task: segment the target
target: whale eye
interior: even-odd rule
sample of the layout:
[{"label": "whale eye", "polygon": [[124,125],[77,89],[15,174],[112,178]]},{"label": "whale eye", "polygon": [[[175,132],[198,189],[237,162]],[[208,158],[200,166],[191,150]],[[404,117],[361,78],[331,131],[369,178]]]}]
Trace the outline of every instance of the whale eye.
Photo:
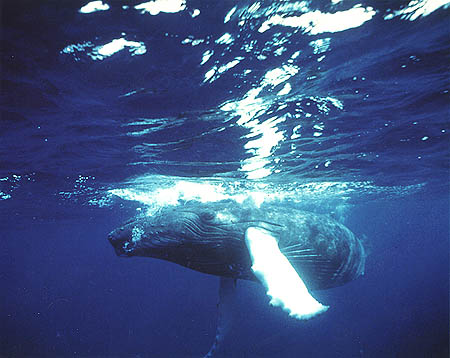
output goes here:
[{"label": "whale eye", "polygon": [[214,219],[215,218],[215,214],[211,212],[206,211],[204,212],[203,212],[199,215],[202,220],[206,221],[210,221]]}]

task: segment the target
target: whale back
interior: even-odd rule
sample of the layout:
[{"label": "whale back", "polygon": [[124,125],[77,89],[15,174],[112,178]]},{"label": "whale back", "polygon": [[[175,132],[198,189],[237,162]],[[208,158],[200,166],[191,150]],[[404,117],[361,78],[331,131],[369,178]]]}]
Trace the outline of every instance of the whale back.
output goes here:
[{"label": "whale back", "polygon": [[138,218],[111,232],[108,238],[119,256],[140,256],[151,257],[170,261],[200,272],[237,279],[256,280],[251,268],[251,260],[244,239],[246,230],[251,227],[262,227],[277,239],[280,250],[312,289],[322,289],[339,286],[361,275],[364,269],[365,256],[362,244],[348,228],[328,217],[298,210],[284,205],[264,204],[259,208],[248,205],[240,205],[232,201],[205,204],[194,202],[183,205],[166,207],[153,216]]}]

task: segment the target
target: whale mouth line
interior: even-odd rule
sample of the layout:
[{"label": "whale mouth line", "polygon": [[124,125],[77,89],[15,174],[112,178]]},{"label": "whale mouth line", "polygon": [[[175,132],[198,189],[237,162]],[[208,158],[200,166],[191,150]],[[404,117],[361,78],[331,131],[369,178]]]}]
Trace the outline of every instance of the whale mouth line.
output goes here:
[{"label": "whale mouth line", "polygon": [[118,250],[116,250],[116,254],[118,257],[122,257],[129,258],[133,257],[133,255],[128,254],[124,252],[118,252]]}]

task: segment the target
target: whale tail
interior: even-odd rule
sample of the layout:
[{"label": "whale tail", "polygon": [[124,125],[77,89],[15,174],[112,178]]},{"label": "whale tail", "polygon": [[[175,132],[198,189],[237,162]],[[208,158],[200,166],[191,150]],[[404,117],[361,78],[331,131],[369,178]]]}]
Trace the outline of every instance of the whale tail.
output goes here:
[{"label": "whale tail", "polygon": [[209,351],[203,358],[211,358],[223,353],[223,343],[225,338],[231,327],[233,319],[233,299],[236,289],[236,279],[231,278],[221,277],[220,280],[219,296],[218,311],[218,317],[215,340]]}]

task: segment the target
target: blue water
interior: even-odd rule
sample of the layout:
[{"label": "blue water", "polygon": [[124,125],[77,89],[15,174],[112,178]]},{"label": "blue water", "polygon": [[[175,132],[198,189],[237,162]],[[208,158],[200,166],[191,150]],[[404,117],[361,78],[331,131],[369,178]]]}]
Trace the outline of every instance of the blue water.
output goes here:
[{"label": "blue water", "polygon": [[218,279],[167,262],[144,258],[118,259],[105,235],[133,216],[150,214],[160,206],[181,204],[187,200],[212,201],[225,198],[282,201],[300,208],[330,215],[344,223],[364,241],[368,254],[365,276],[342,287],[314,293],[319,300],[331,307],[326,314],[306,322],[295,321],[270,305],[261,285],[239,281],[234,329],[228,338],[228,357],[447,357],[449,330],[449,52],[449,6],[444,1],[392,2],[318,1],[188,1],[177,10],[152,14],[139,9],[140,2],[108,2],[109,9],[80,13],[85,1],[2,1],[0,190],[1,240],[0,357],[198,357],[207,352],[215,336]]}]

